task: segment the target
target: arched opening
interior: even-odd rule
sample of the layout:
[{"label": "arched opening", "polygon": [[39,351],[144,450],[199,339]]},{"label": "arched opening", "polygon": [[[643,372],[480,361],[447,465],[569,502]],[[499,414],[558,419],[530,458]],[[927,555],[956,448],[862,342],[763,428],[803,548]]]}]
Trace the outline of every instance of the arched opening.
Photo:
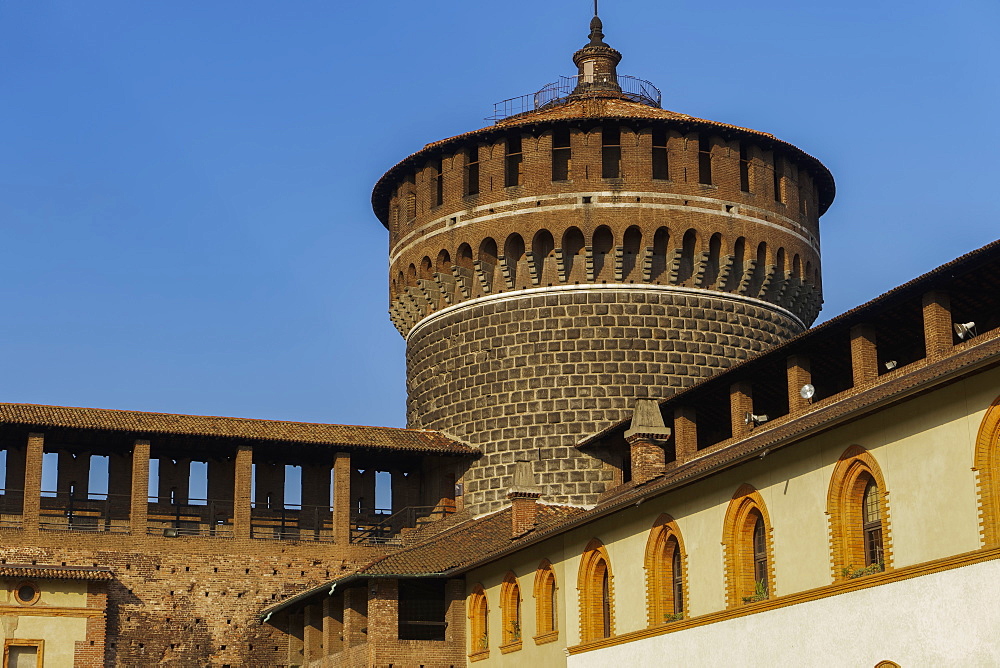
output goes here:
[{"label": "arched opening", "polygon": [[546,228],[536,232],[532,241],[532,252],[539,285],[553,285],[557,280],[554,259],[554,240],[552,234]]},{"label": "arched opening", "polygon": [[730,502],[724,523],[723,542],[725,551],[728,598],[729,607],[735,607],[764,600],[774,595],[774,581],[771,555],[772,551],[771,526],[763,499],[751,485],[743,485],[737,491]]},{"label": "arched opening", "polygon": [[723,241],[721,233],[716,233],[711,236],[709,243],[709,254],[708,261],[702,283],[703,287],[710,288],[714,286],[718,279],[721,265],[721,256]]},{"label": "arched opening", "polygon": [[507,237],[504,246],[505,280],[508,288],[512,289],[521,287],[519,283],[527,281],[527,271],[526,260],[524,252],[525,248],[523,239],[520,234],[514,233]]},{"label": "arched opening", "polygon": [[698,241],[698,236],[696,230],[690,229],[685,232],[682,242],[682,249],[679,267],[678,268],[676,284],[682,285],[689,281],[693,276],[695,263],[695,255],[697,251]]},{"label": "arched opening", "polygon": [[733,256],[730,270],[725,284],[723,287],[724,291],[736,292],[742,281],[745,271],[746,241],[744,237],[738,237],[733,248]]},{"label": "arched opening", "polygon": [[563,234],[563,249],[567,281],[571,283],[580,283],[585,281],[585,242],[582,232],[576,227],[571,227]]},{"label": "arched opening", "polygon": [[595,538],[588,544],[581,561],[578,579],[579,584],[581,613],[581,636],[584,642],[610,637],[614,632],[613,579],[606,550],[603,544]]},{"label": "arched opening", "polygon": [[512,645],[520,645],[522,633],[521,624],[521,602],[519,585],[516,576],[508,571],[501,586],[501,601],[502,647],[506,650],[510,650]]},{"label": "arched opening", "polygon": [[613,271],[614,267],[613,252],[614,239],[611,230],[606,226],[600,226],[595,232],[593,239],[594,271],[595,280],[601,282],[607,282],[613,279]]},{"label": "arched opening", "polygon": [[682,619],[684,615],[685,595],[685,556],[679,530],[675,521],[667,515],[662,515],[656,522],[650,532],[645,555],[645,568],[647,591],[647,610],[649,626],[654,626]]},{"label": "arched opening", "polygon": [[666,270],[667,259],[669,252],[670,233],[668,228],[664,227],[659,227],[654,234],[652,252],[651,281],[656,282],[663,276]]},{"label": "arched opening", "polygon": [[879,572],[890,566],[891,552],[888,548],[888,500],[884,478],[877,462],[868,451],[854,444],[842,454],[834,469],[828,493],[827,509],[830,525],[830,536],[834,580],[851,579]]},{"label": "arched opening", "polygon": [[476,584],[470,595],[468,612],[469,624],[469,635],[470,655],[480,655],[489,652],[488,604],[485,592],[481,584]]},{"label": "arched opening", "polygon": [[534,588],[536,627],[536,633],[535,640],[537,644],[551,641],[556,639],[558,629],[557,620],[557,613],[556,584],[555,575],[551,563],[547,560],[543,560],[536,570]]},{"label": "arched opening", "polygon": [[641,279],[641,273],[638,265],[641,251],[642,235],[640,228],[634,225],[627,228],[624,234],[623,241],[623,251],[622,274],[623,279],[630,282],[634,282]]}]

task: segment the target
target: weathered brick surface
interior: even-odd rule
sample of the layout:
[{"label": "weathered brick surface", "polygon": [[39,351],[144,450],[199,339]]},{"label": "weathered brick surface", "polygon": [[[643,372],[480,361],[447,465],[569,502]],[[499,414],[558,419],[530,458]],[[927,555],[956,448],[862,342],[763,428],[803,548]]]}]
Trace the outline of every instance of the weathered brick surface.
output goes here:
[{"label": "weathered brick surface", "polygon": [[[275,628],[258,622],[259,611],[290,595],[335,577],[351,566],[371,559],[377,553],[361,548],[342,548],[332,545],[277,541],[113,535],[88,535],[75,532],[39,532],[33,535],[21,530],[0,530],[4,560],[9,563],[111,567],[115,579],[98,585],[107,588],[107,622],[96,618],[88,621],[86,641],[76,646],[77,666],[287,666],[287,639]],[[88,595],[88,607],[103,606],[102,594],[96,586]]]},{"label": "weathered brick surface", "polygon": [[598,460],[572,447],[583,436],[629,416],[636,398],[663,398],[800,332],[800,326],[784,313],[753,303],[712,296],[659,291],[595,289],[557,291],[483,303],[442,315],[411,333],[407,349],[410,427],[440,429],[483,449],[484,456],[474,462],[464,477],[464,505],[476,514],[504,506],[517,459],[532,460],[537,484],[543,485],[546,500],[574,504],[594,503],[614,474]]}]

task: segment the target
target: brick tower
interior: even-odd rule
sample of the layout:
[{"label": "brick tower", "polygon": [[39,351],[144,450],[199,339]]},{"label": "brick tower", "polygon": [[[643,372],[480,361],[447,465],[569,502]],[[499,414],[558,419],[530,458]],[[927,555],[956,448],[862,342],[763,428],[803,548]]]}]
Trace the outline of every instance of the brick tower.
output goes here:
[{"label": "brick tower", "polygon": [[659,91],[648,82],[616,73],[621,54],[604,42],[601,20],[593,16],[589,42],[572,57],[579,71],[529,95],[496,104],[493,126],[430,144],[391,168],[373,189],[373,210],[389,231],[390,318],[407,341],[408,424],[413,428],[438,429],[481,448],[485,454],[463,476],[464,505],[479,513],[502,507],[517,461],[529,461],[546,500],[575,504],[593,504],[615,475],[605,456],[578,451],[573,445],[583,436],[629,416],[636,398],[662,398],[804,331],[821,309],[819,219],[834,199],[834,178],[818,160],[769,134],[661,109]]}]

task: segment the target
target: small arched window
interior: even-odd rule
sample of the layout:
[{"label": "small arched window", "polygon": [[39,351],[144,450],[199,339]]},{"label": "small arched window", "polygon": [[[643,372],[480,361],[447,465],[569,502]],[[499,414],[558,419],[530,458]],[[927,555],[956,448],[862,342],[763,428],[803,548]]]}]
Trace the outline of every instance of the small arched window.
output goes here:
[{"label": "small arched window", "polygon": [[645,566],[647,589],[647,609],[649,626],[654,626],[684,618],[685,582],[684,571],[686,567],[683,545],[676,522],[668,515],[663,515],[653,524],[647,544],[645,558]]},{"label": "small arched window", "polygon": [[774,594],[774,577],[771,558],[773,547],[770,522],[763,499],[751,485],[744,484],[738,489],[731,501],[725,517],[723,539],[725,549],[728,601],[730,608],[767,599]]},{"label": "small arched window", "polygon": [[589,543],[581,561],[580,570],[578,578],[580,594],[581,618],[581,636],[584,642],[607,638],[614,634],[613,578],[610,567],[610,562],[604,545],[595,538]]},{"label": "small arched window", "polygon": [[888,541],[888,509],[885,482],[876,460],[862,447],[855,445],[848,448],[839,458],[831,478],[827,510],[830,521],[831,548],[834,570],[834,579],[851,579],[879,572],[890,566],[891,556]]},{"label": "small arched window", "polygon": [[880,564],[884,563],[882,536],[882,528],[878,487],[873,479],[869,477],[864,493],[863,506],[863,528],[866,560],[865,565]]},{"label": "small arched window", "polygon": [[468,605],[470,652],[469,657],[474,660],[485,658],[489,653],[488,601],[482,585],[477,584],[471,592]]},{"label": "small arched window", "polygon": [[503,644],[501,646],[501,652],[505,653],[520,649],[522,641],[521,614],[521,601],[518,581],[514,573],[508,571],[501,586],[501,616]]},{"label": "small arched window", "polygon": [[549,561],[545,559],[539,566],[536,572],[534,588],[536,627],[535,643],[540,645],[558,639],[556,584],[554,571]]}]

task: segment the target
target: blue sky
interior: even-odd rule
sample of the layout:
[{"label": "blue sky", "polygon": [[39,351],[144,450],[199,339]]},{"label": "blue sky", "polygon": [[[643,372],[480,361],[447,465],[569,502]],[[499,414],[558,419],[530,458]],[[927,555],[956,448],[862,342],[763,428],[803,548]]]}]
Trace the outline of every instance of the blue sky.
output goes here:
[{"label": "blue sky", "polygon": [[[471,2],[140,2],[22,0],[0,3],[0,336],[0,401],[399,426],[404,425],[404,343],[386,318],[386,232],[370,212],[370,188],[387,168],[428,142],[481,127],[496,101],[530,92],[572,70],[571,53],[586,42],[590,0]],[[601,10],[608,42],[625,54],[619,71],[651,80],[661,88],[667,109],[771,132],[823,160],[837,178],[838,197],[822,221],[826,319],[1000,236],[999,41],[1000,5],[993,0],[941,2],[681,2],[605,0]]]}]

